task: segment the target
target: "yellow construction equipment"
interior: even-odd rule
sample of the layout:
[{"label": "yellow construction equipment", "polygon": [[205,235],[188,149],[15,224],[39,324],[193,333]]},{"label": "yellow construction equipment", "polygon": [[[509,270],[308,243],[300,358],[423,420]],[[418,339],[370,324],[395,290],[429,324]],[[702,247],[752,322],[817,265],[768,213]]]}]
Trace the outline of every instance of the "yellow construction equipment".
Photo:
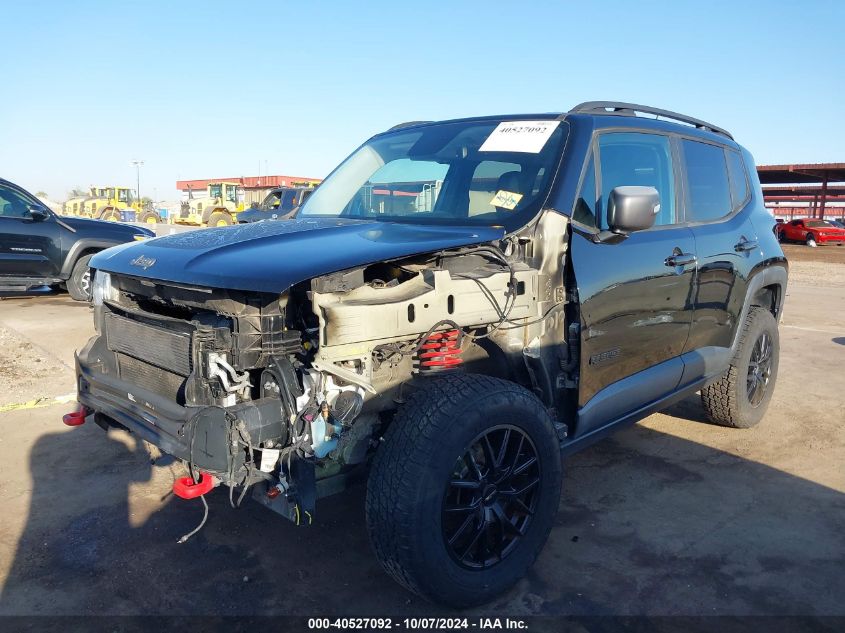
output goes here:
[{"label": "yellow construction equipment", "polygon": [[96,197],[96,188],[92,187],[89,192],[89,195],[73,196],[66,201],[63,205],[63,215],[74,216],[81,216],[84,212],[84,204],[86,200]]},{"label": "yellow construction equipment", "polygon": [[65,203],[64,208],[65,214],[112,221],[124,221],[133,220],[151,224],[162,221],[157,212],[150,208],[145,208],[139,200],[135,198],[132,188],[113,186],[101,187],[91,186],[90,195],[84,198],[80,197],[72,198]]},{"label": "yellow construction equipment", "polygon": [[189,190],[188,199],[182,203],[179,216],[174,219],[175,223],[196,226],[225,226],[235,224],[237,215],[244,207],[240,193],[241,185],[233,182],[214,182],[208,184],[205,196],[199,197],[194,197],[193,192]]}]

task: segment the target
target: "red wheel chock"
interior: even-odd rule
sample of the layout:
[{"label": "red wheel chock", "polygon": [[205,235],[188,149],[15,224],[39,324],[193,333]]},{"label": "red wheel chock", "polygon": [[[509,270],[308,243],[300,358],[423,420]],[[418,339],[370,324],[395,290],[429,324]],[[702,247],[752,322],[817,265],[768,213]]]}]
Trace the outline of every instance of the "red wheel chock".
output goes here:
[{"label": "red wheel chock", "polygon": [[62,419],[64,424],[68,426],[79,426],[85,423],[85,420],[90,411],[84,407],[80,406],[76,411],[65,414]]},{"label": "red wheel chock", "polygon": [[173,485],[173,493],[177,496],[183,499],[193,499],[203,495],[211,491],[215,484],[214,476],[201,471],[199,479],[195,484],[191,476],[178,478]]}]

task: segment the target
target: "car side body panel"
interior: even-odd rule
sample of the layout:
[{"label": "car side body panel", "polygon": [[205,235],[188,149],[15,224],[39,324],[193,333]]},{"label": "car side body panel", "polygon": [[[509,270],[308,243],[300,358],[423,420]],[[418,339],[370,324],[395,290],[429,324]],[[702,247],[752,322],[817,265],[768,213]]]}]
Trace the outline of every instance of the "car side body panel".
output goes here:
[{"label": "car side body panel", "polygon": [[[42,278],[47,284],[67,280],[80,256],[87,252],[99,251],[127,242],[132,242],[135,235],[154,237],[155,233],[148,229],[119,223],[73,217],[60,217],[47,210],[47,216],[41,220],[25,218],[0,217],[0,278],[26,278],[30,283]],[[43,206],[36,198],[20,187],[0,178],[0,187],[7,188],[35,205]]]},{"label": "car side body panel", "polygon": [[[578,291],[581,319],[581,364],[576,432],[563,444],[568,453],[603,437],[620,425],[635,422],[693,393],[725,372],[737,348],[742,325],[752,305],[764,305],[779,318],[786,287],[788,265],[770,225],[772,218],[763,205],[762,193],[751,154],[732,141],[697,132],[689,138],[701,137],[742,153],[751,195],[741,207],[717,221],[686,224],[689,242],[683,242],[676,227],[659,227],[633,234],[617,244],[595,244],[595,236],[573,227],[570,250]],[[688,270],[673,271],[665,266],[651,266],[658,249],[671,251],[675,246],[695,252],[698,262]],[[580,160],[588,160],[586,148]],[[674,134],[688,135],[673,129]]]}]

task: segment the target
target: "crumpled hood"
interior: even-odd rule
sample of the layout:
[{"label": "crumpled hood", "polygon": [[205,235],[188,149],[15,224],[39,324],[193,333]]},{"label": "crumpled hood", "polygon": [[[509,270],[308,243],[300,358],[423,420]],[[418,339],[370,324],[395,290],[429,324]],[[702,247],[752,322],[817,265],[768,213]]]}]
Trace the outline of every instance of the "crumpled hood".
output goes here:
[{"label": "crumpled hood", "polygon": [[455,226],[435,226],[330,218],[305,218],[283,221],[270,221],[186,232],[112,248],[97,254],[90,263],[94,269],[196,286],[280,293],[297,283],[313,277],[362,265],[417,254],[500,239],[505,234],[502,228]]}]

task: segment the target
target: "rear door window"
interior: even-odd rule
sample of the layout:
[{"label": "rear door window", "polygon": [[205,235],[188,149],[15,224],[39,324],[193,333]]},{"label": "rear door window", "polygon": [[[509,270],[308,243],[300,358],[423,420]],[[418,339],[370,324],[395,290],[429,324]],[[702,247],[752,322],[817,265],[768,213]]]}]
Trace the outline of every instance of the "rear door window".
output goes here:
[{"label": "rear door window", "polygon": [[733,208],[724,149],[719,146],[686,139],[681,140],[686,178],[686,219],[691,222],[705,222],[717,220],[730,214]]}]

